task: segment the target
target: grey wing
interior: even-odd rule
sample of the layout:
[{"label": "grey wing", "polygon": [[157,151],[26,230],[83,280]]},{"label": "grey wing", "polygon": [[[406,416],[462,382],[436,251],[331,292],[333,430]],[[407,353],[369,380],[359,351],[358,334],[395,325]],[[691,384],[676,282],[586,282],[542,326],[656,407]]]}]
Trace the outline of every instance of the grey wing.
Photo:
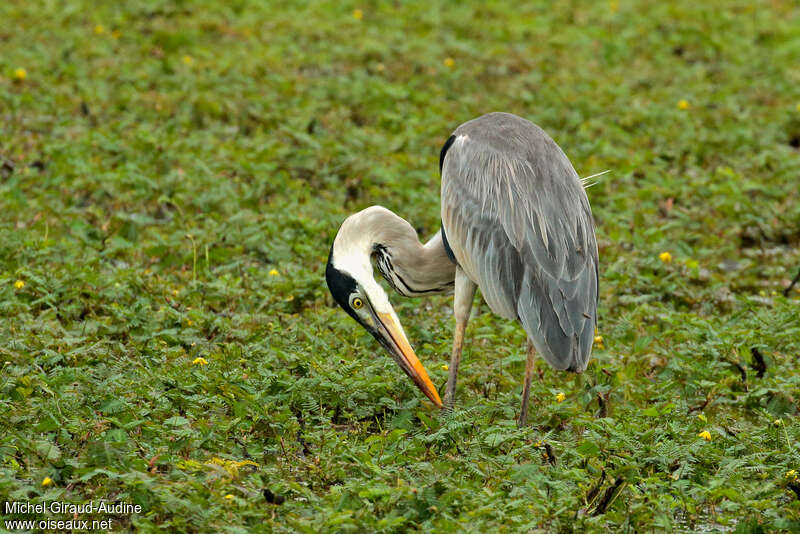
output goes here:
[{"label": "grey wing", "polygon": [[538,352],[555,368],[583,372],[590,356],[596,322],[598,286],[598,256],[592,215],[584,189],[571,163],[553,140],[537,126],[516,116],[494,113],[471,121],[458,128],[442,162],[442,222],[447,241],[458,264],[481,289],[484,299],[496,314],[520,321]]}]

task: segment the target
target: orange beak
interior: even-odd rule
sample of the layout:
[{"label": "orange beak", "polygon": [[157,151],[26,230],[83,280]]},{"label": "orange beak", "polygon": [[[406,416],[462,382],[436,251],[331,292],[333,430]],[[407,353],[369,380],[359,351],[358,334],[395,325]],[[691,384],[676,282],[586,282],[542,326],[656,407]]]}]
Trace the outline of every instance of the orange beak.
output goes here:
[{"label": "orange beak", "polygon": [[431,381],[425,369],[411,347],[401,326],[396,322],[391,314],[385,313],[375,313],[380,324],[379,333],[386,339],[380,340],[389,351],[400,366],[419,388],[437,407],[442,408],[443,404],[435,387]]}]

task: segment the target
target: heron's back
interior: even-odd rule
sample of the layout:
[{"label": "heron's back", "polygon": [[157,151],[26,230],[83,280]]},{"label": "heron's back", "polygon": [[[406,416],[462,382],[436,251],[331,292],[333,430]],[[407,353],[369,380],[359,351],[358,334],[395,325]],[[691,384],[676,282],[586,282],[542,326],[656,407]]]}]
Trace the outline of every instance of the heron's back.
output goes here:
[{"label": "heron's back", "polygon": [[565,154],[543,130],[529,121],[508,113],[490,113],[459,126],[442,152],[442,222],[448,243],[458,264],[481,289],[484,298],[494,312],[506,318],[519,319],[537,350],[550,364],[559,369],[584,370],[589,359],[596,321],[598,272],[598,257],[592,215],[581,181]]}]

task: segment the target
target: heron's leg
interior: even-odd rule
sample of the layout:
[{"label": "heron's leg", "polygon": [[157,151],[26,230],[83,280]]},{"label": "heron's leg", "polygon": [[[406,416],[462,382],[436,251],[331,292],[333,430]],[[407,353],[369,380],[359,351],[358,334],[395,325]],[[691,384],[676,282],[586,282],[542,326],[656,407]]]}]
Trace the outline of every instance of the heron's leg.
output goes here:
[{"label": "heron's leg", "polygon": [[456,268],[454,295],[454,313],[456,324],[455,328],[453,346],[446,389],[444,397],[444,404],[447,409],[452,409],[454,403],[458,368],[460,363],[466,327],[468,322],[477,285],[470,280],[460,267]]},{"label": "heron's leg", "polygon": [[522,402],[518,424],[519,428],[525,426],[527,418],[530,388],[534,367],[535,353],[535,349],[530,340],[528,340],[527,357],[523,390],[522,395]]}]

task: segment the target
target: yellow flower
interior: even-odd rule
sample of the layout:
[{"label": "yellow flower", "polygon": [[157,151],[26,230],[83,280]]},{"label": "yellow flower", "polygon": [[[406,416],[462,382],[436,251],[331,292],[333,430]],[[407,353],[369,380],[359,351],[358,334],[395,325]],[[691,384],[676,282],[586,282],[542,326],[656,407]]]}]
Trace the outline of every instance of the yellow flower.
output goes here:
[{"label": "yellow flower", "polygon": [[193,365],[206,365],[209,363],[208,362],[205,358],[201,357],[196,357],[192,362]]},{"label": "yellow flower", "polygon": [[232,494],[228,494],[224,496],[224,499],[229,500],[235,499],[234,498],[234,496]]},{"label": "yellow flower", "polygon": [[773,421],[773,425],[777,427],[781,426],[783,423],[783,421],[781,419],[777,419]]},{"label": "yellow flower", "polygon": [[443,63],[446,67],[451,68],[453,68],[455,64],[454,58],[448,57],[444,59]]},{"label": "yellow flower", "polygon": [[19,279],[14,282],[14,287],[19,290],[24,288],[25,287],[25,283],[23,280]]},{"label": "yellow flower", "polygon": [[597,344],[602,345],[603,343],[603,337],[600,335],[596,335],[594,338],[594,343]]},{"label": "yellow flower", "polygon": [[798,474],[796,470],[793,469],[788,471],[785,474],[785,478],[786,478],[792,481],[796,481],[798,478]]},{"label": "yellow flower", "polygon": [[98,35],[100,35],[104,33],[105,31],[105,29],[103,25],[101,24],[97,24],[94,28],[94,33]]},{"label": "yellow flower", "polygon": [[270,270],[268,274],[271,276],[278,276],[279,274],[279,272],[275,269],[274,268]]},{"label": "yellow flower", "polygon": [[179,292],[179,290],[178,289],[174,289],[172,292],[173,297],[174,296],[178,296]]},{"label": "yellow flower", "polygon": [[697,418],[704,422],[708,421],[707,420],[707,418],[703,413],[699,413],[697,416]]},{"label": "yellow flower", "polygon": [[23,68],[19,67],[21,68],[16,68],[14,72],[14,79],[18,81],[22,81],[26,79],[27,77],[27,71]]},{"label": "yellow flower", "polygon": [[701,438],[702,438],[707,441],[711,441],[711,435],[709,431],[705,430],[696,435]]},{"label": "yellow flower", "polygon": [[559,392],[555,397],[557,402],[562,402],[566,399],[566,395],[563,392]]},{"label": "yellow flower", "polygon": [[363,11],[360,9],[354,9],[352,13],[353,18],[355,18],[357,20],[362,20],[363,18]]},{"label": "yellow flower", "polygon": [[189,66],[190,66],[193,64],[194,60],[191,56],[187,55],[184,55],[182,58],[183,63]]},{"label": "yellow flower", "polygon": [[689,109],[690,105],[688,101],[684,99],[682,99],[678,101],[677,105],[678,109],[682,110],[686,110]]},{"label": "yellow flower", "polygon": [[49,476],[44,478],[41,484],[43,487],[47,487],[48,486],[53,485],[54,482]]},{"label": "yellow flower", "polygon": [[447,371],[449,370],[449,365],[445,364],[444,363],[441,367],[442,370]]},{"label": "yellow flower", "polygon": [[660,253],[658,257],[664,263],[671,263],[672,259],[672,255],[668,252],[664,252]]},{"label": "yellow flower", "polygon": [[188,327],[193,325],[193,321],[191,319],[187,319],[186,323]]}]

